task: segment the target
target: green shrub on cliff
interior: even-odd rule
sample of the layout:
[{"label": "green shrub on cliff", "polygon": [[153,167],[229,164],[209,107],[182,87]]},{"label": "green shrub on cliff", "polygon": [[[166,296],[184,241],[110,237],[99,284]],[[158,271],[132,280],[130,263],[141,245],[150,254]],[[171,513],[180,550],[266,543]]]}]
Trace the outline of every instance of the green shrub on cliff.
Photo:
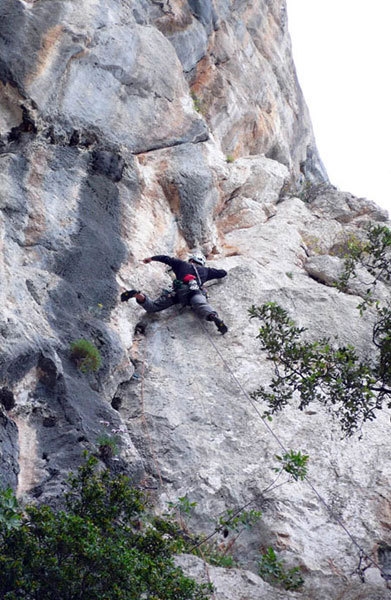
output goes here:
[{"label": "green shrub on cliff", "polygon": [[[188,577],[174,564],[173,555],[177,547],[174,541],[157,530],[148,518],[146,512],[145,498],[141,492],[131,487],[126,476],[113,476],[107,471],[96,472],[96,459],[90,458],[69,481],[70,489],[66,497],[66,509],[57,511],[48,506],[27,505],[17,525],[12,527],[0,521],[0,597],[4,600],[138,600],[142,598],[153,600],[206,600],[209,587],[200,585]],[[9,503],[9,493],[0,497]],[[12,500],[12,511],[16,510],[15,499]]]},{"label": "green shrub on cliff", "polygon": [[285,568],[284,562],[278,558],[273,548],[269,547],[265,553],[263,554],[259,563],[259,575],[266,581],[272,585],[276,585],[288,590],[298,590],[303,586],[304,580],[301,574],[299,567],[294,567],[289,569]]},{"label": "green shrub on cliff", "polygon": [[252,393],[252,397],[261,399],[267,403],[266,417],[275,413],[297,400],[299,409],[303,410],[314,401],[320,402],[338,419],[344,432],[348,436],[360,429],[364,421],[375,419],[375,412],[379,405],[379,398],[375,393],[378,382],[374,366],[360,360],[353,346],[334,346],[327,337],[312,343],[302,339],[304,328],[297,328],[286,311],[275,303],[268,303],[260,307],[251,307],[251,317],[260,319],[262,323],[257,337],[261,340],[261,346],[275,366],[274,375],[268,387],[262,386]]},{"label": "green shrub on cliff", "polygon": [[71,357],[79,369],[84,373],[98,370],[101,365],[101,356],[98,350],[93,343],[88,340],[82,338],[71,343]]},{"label": "green shrub on cliff", "polygon": [[275,366],[273,378],[268,386],[262,386],[253,393],[251,397],[262,399],[267,404],[266,417],[297,401],[298,409],[303,410],[312,402],[317,401],[324,405],[330,413],[338,419],[344,432],[348,436],[361,429],[364,422],[376,419],[377,412],[384,407],[391,408],[391,306],[390,299],[382,304],[374,295],[379,282],[387,283],[391,282],[391,230],[385,226],[372,224],[367,228],[366,240],[358,240],[354,237],[350,238],[346,248],[343,273],[335,284],[340,291],[348,291],[350,279],[359,278],[359,267],[364,270],[365,289],[359,307],[361,315],[371,308],[375,317],[369,342],[373,346],[363,359],[351,344],[339,346],[326,337],[312,343],[303,337],[305,329],[296,327],[286,311],[273,301],[260,307],[253,306],[249,311],[250,317],[259,319],[261,323],[258,335],[262,348]]}]

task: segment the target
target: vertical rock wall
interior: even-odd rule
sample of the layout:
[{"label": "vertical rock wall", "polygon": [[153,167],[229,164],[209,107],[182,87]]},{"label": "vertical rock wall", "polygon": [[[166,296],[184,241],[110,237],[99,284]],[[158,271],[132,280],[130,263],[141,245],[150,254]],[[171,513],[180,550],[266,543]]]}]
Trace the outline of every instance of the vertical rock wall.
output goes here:
[{"label": "vertical rock wall", "polygon": [[[273,544],[291,564],[299,564],[308,575],[302,598],[365,598],[365,588],[346,579],[357,564],[357,550],[308,489],[288,485],[266,495],[273,476],[273,456],[279,450],[245,395],[270,376],[270,366],[258,350],[256,325],[248,320],[247,307],[274,298],[316,334],[335,332],[364,349],[368,325],[355,312],[357,297],[341,295],[328,286],[325,272],[332,249],[369,220],[384,221],[387,217],[372,203],[326,187],[311,205],[293,196],[305,184],[328,184],[327,175],[316,150],[311,125],[292,61],[285,2],[278,0],[125,0],[3,0],[0,7],[0,208],[1,248],[0,451],[2,480],[19,493],[52,502],[60,501],[65,473],[79,464],[84,449],[97,453],[101,434],[119,435],[122,451],[109,466],[129,473],[136,483],[153,490],[158,510],[185,493],[198,504],[192,527],[209,533],[218,514],[252,500],[264,513],[263,523],[235,547],[242,564],[255,572],[257,555]],[[368,552],[375,552],[380,543],[390,543],[387,492],[390,473],[382,443],[388,432],[386,417],[368,430],[365,442],[342,443],[335,425],[319,410],[312,417],[288,412],[274,424],[285,445],[310,452],[312,463],[311,478]],[[226,319],[230,331],[223,339],[210,324],[200,323],[191,312],[174,309],[148,318],[134,302],[118,305],[119,292],[134,287],[157,295],[170,281],[161,264],[144,265],[140,259],[160,252],[184,257],[195,248],[203,250],[212,265],[228,269],[228,279],[210,287],[210,301]],[[286,598],[292,594],[272,589],[252,572],[213,570],[217,599]],[[89,338],[100,350],[103,360],[98,373],[82,374],[70,359],[70,343],[78,338]],[[371,599],[387,597],[375,568],[370,578]],[[199,563],[190,560],[185,567],[202,577]]]}]

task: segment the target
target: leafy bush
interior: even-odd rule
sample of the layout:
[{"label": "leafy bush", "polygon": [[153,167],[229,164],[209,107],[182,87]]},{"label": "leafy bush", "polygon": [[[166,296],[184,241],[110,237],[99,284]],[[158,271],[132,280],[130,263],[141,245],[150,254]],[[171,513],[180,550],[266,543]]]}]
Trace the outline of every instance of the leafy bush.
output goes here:
[{"label": "leafy bush", "polygon": [[290,402],[294,396],[299,398],[299,409],[304,409],[312,401],[319,401],[340,420],[341,427],[347,436],[360,429],[365,421],[375,419],[377,411],[386,406],[391,409],[391,304],[389,299],[383,304],[375,298],[375,289],[379,281],[386,283],[391,283],[391,230],[384,225],[370,224],[367,228],[366,237],[349,236],[344,251],[344,270],[335,285],[341,291],[347,291],[350,279],[359,277],[358,266],[366,269],[365,282],[366,288],[362,295],[362,301],[358,307],[361,315],[371,307],[375,315],[370,342],[372,346],[365,359],[361,361],[354,347],[350,345],[340,347],[333,345],[327,337],[314,342],[301,341],[305,329],[296,327],[286,311],[273,302],[257,307],[253,306],[249,311],[251,318],[258,318],[262,323],[258,335],[262,348],[275,365],[275,375],[267,388],[261,387],[252,394],[253,399],[261,398],[268,404],[265,418],[280,410]]},{"label": "leafy bush", "polygon": [[367,237],[366,241],[360,240],[353,236],[349,238],[345,256],[344,270],[339,280],[336,285],[342,291],[346,291],[349,279],[357,277],[357,266],[359,265],[365,268],[374,279],[367,283],[368,287],[367,292],[368,298],[371,298],[373,290],[378,281],[391,282],[391,230],[385,226],[370,224],[367,229]]},{"label": "leafy bush", "polygon": [[296,567],[289,569],[285,569],[283,561],[279,560],[273,548],[269,547],[266,552],[262,556],[259,565],[259,575],[266,581],[271,584],[280,586],[287,590],[296,590],[303,586],[304,581],[300,573],[300,569]]},{"label": "leafy bush", "polygon": [[[319,401],[334,415],[338,418],[343,431],[348,436],[360,429],[364,422],[375,418],[377,409],[381,408],[381,400],[386,395],[391,395],[391,390],[385,386],[385,379],[381,380],[382,373],[376,359],[373,363],[360,361],[353,346],[333,347],[328,337],[314,342],[301,341],[301,336],[305,329],[297,328],[284,309],[274,303],[268,303],[260,307],[253,307],[249,310],[251,318],[259,318],[262,322],[258,337],[264,350],[275,365],[275,374],[268,388],[262,387],[252,393],[252,397],[264,400],[268,406],[265,417],[286,407],[296,394],[299,400],[298,408],[302,410],[314,401]],[[391,366],[387,359],[391,354],[391,341],[388,345],[383,343],[383,353],[386,358],[383,370],[388,377]],[[391,322],[391,311],[379,332],[379,339],[383,336],[390,338],[387,327]]]},{"label": "leafy bush", "polygon": [[100,353],[93,343],[85,339],[82,338],[71,343],[71,357],[78,367],[83,373],[94,371],[97,371],[100,367],[102,362]]},{"label": "leafy bush", "polygon": [[217,541],[210,541],[205,543],[192,553],[198,556],[211,565],[224,568],[231,568],[238,567],[239,565],[230,552],[232,547],[230,546],[225,547]]},{"label": "leafy bush", "polygon": [[99,456],[103,459],[113,458],[112,457],[118,454],[119,437],[114,436],[104,433],[97,438],[96,443],[98,446]]},{"label": "leafy bush", "polygon": [[326,182],[316,184],[305,178],[300,190],[297,191],[295,195],[300,198],[303,202],[308,203],[314,202],[318,196],[325,194],[336,188]]},{"label": "leafy bush", "polygon": [[7,489],[0,490],[0,530],[9,531],[20,526],[21,522],[22,514],[17,501],[11,489],[7,487]]},{"label": "leafy bush", "polygon": [[307,464],[309,456],[301,453],[301,451],[296,452],[292,450],[288,451],[290,452],[285,452],[282,456],[276,455],[276,459],[280,462],[281,466],[279,469],[275,467],[274,471],[279,472],[281,469],[288,473],[295,481],[304,480],[307,474]]},{"label": "leafy bush", "polygon": [[[137,600],[141,598],[158,600],[206,600],[210,586],[200,585],[184,575],[180,568],[175,566],[172,555],[177,548],[170,537],[164,535],[153,526],[147,516],[145,498],[141,492],[131,487],[126,476],[112,476],[107,470],[96,472],[97,460],[91,457],[69,480],[69,491],[66,495],[66,508],[57,512],[48,506],[27,505],[17,527],[9,527],[0,521],[0,597],[5,600]],[[4,494],[0,500],[4,506]],[[12,502],[15,511],[15,498]]]},{"label": "leafy bush", "polygon": [[219,528],[222,527],[227,531],[231,531],[239,533],[246,529],[250,529],[260,520],[262,516],[262,512],[252,509],[248,511],[244,510],[235,511],[234,509],[227,509],[225,513],[219,518]]},{"label": "leafy bush", "polygon": [[[227,568],[231,568],[238,565],[231,553],[238,537],[246,529],[251,529],[260,519],[262,515],[261,511],[251,510],[247,511],[242,507],[238,509],[228,509],[224,514],[220,516],[213,532],[207,536],[190,534],[187,520],[198,503],[191,502],[186,495],[173,502],[168,502],[169,512],[164,514],[165,519],[157,517],[154,522],[156,527],[167,536],[171,536],[177,545],[177,551],[196,555],[212,565]],[[213,539],[217,533],[222,533],[226,539],[231,531],[237,535],[225,543]]]}]

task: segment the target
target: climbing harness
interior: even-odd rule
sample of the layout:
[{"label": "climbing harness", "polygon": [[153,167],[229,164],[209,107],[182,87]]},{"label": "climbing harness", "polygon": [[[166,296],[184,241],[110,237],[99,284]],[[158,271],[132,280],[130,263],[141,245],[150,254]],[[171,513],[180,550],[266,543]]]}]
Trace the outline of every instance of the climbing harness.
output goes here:
[{"label": "climbing harness", "polygon": [[173,289],[180,303],[185,306],[190,304],[190,300],[193,295],[197,293],[202,293],[206,298],[206,294],[202,287],[202,283],[198,272],[195,266],[193,265],[196,275],[196,276],[189,274],[185,275],[182,280],[175,279],[173,283]]}]

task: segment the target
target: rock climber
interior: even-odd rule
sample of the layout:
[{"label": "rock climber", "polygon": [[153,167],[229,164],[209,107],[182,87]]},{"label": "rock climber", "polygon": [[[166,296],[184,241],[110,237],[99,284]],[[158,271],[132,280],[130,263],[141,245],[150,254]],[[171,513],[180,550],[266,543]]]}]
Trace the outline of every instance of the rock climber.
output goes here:
[{"label": "rock climber", "polygon": [[173,270],[176,278],[173,283],[173,291],[164,291],[157,299],[153,300],[139,290],[134,289],[126,291],[121,294],[121,302],[127,301],[134,297],[139,305],[148,313],[152,313],[164,310],[175,304],[180,304],[184,306],[190,306],[198,316],[214,322],[219,332],[224,335],[228,329],[215,310],[209,305],[203,285],[207,280],[224,278],[228,273],[223,269],[210,268],[205,266],[205,256],[194,254],[186,261],[164,255],[157,255],[143,259],[144,264],[156,261],[166,264]]}]

